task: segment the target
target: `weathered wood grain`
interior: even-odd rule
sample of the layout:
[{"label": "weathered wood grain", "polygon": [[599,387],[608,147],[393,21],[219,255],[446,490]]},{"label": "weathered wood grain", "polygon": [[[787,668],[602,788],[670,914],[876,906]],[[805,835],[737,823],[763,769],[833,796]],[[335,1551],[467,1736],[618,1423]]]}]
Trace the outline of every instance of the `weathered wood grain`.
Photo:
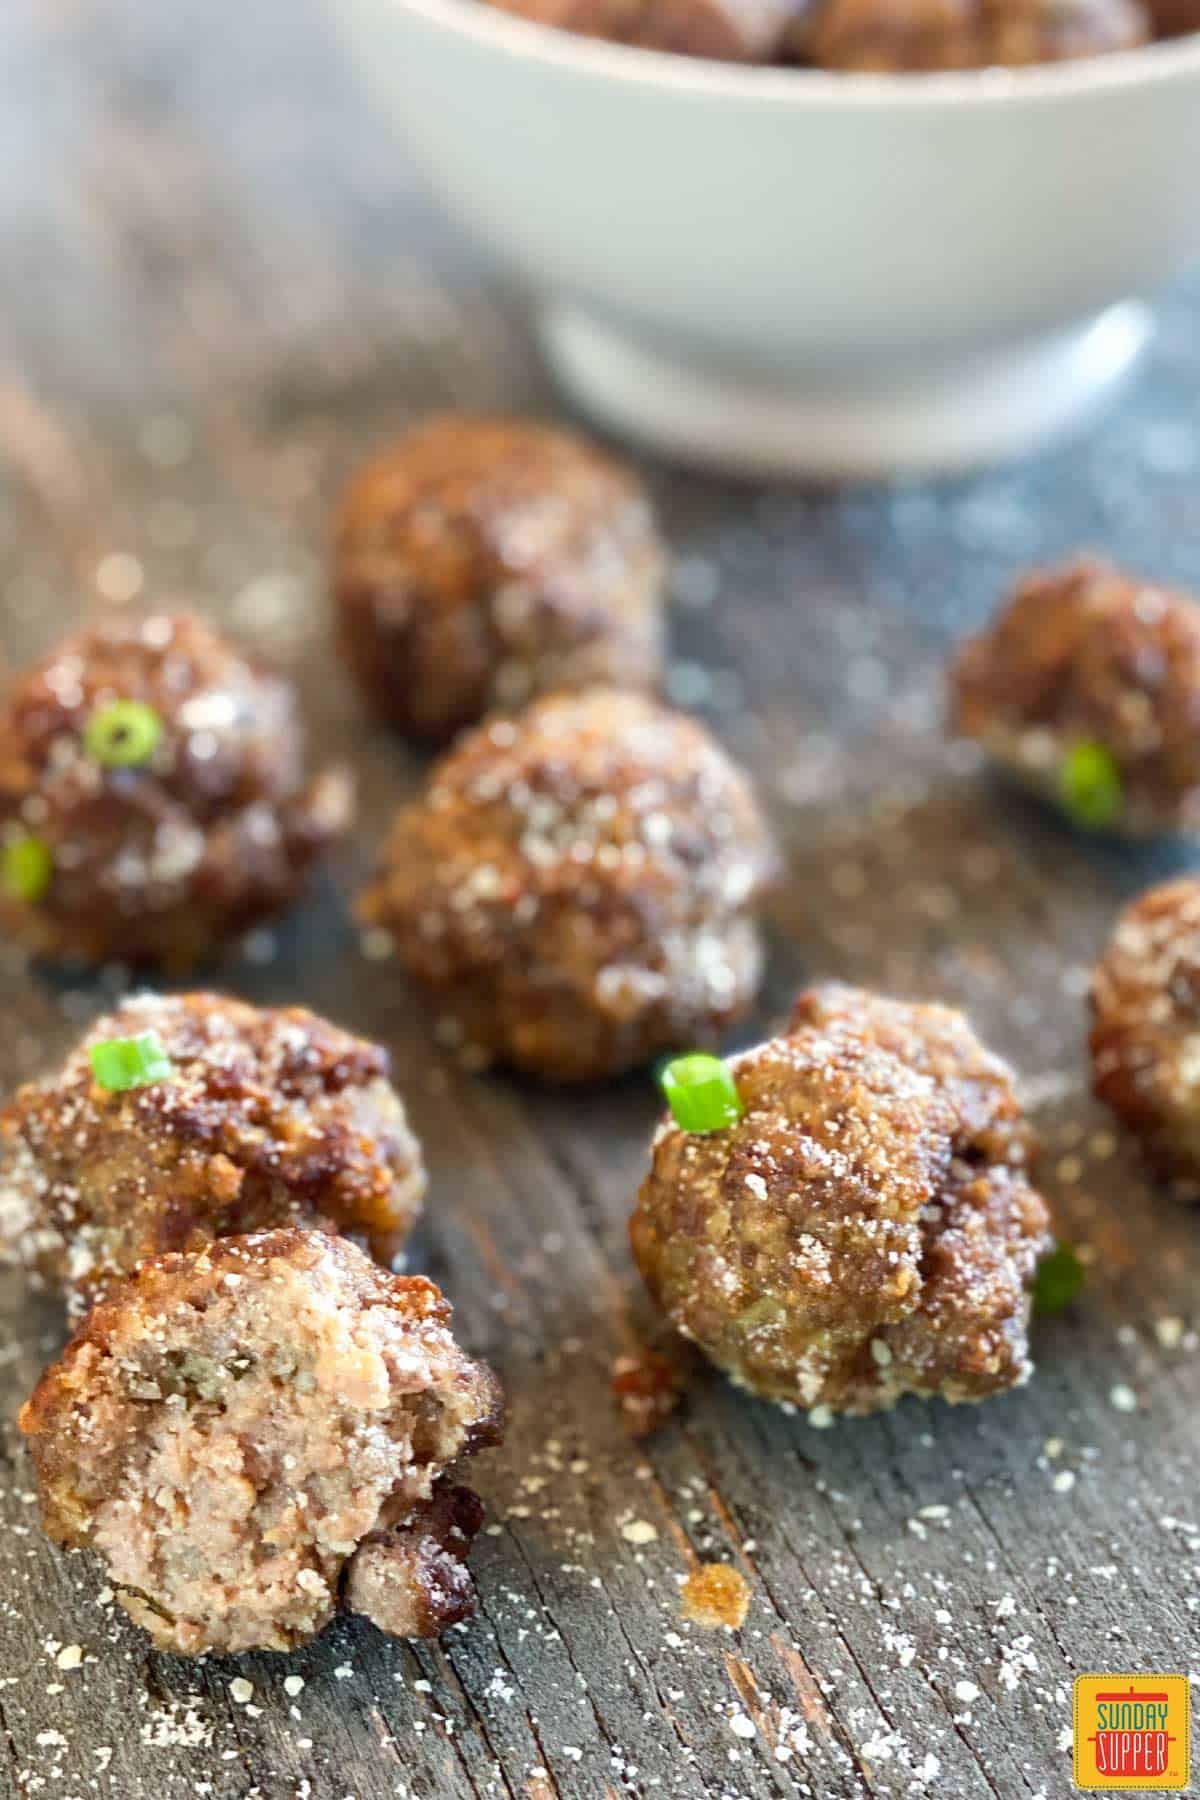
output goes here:
[{"label": "weathered wood grain", "polygon": [[[816,972],[959,1001],[1023,1071],[1049,1146],[1044,1173],[1064,1226],[1095,1258],[1084,1303],[1038,1332],[1039,1375],[1027,1390],[979,1410],[916,1406],[828,1431],[745,1399],[699,1367],[682,1411],[647,1442],[631,1441],[610,1399],[613,1360],[658,1327],[631,1276],[623,1227],[656,1105],[646,1080],[565,1096],[467,1076],[445,1063],[398,976],[365,958],[346,907],[390,808],[420,777],[420,763],[368,725],[328,655],[322,581],[324,523],[337,482],[373,442],[432,404],[552,408],[521,313],[420,199],[400,153],[338,62],[315,0],[216,9],[200,0],[8,0],[0,35],[0,547],[4,658],[23,661],[87,608],[150,597],[199,603],[281,659],[299,679],[322,746],[336,745],[363,778],[362,827],[310,905],[213,971],[213,980],[261,1001],[299,998],[389,1042],[432,1168],[432,1203],[414,1255],[451,1291],[464,1338],[503,1370],[514,1412],[508,1446],[479,1466],[492,1521],[477,1558],[483,1615],[440,1645],[409,1649],[348,1623],[297,1655],[189,1665],[153,1655],[103,1598],[97,1571],[41,1542],[12,1416],[60,1336],[56,1313],[3,1282],[4,1459],[0,1489],[0,1792],[126,1800],[384,1800],[384,1796],[612,1800],[617,1796],[1055,1797],[1069,1793],[1069,1680],[1078,1669],[1199,1668],[1197,1222],[1148,1188],[1134,1153],[1085,1096],[1080,981],[1119,902],[1179,858],[1120,855],[1079,843],[941,744],[938,693],[942,654],[1021,563],[1092,542],[1160,574],[1200,585],[1200,284],[1163,301],[1158,346],[1136,390],[1088,444],[979,481],[816,496],[649,472],[679,554],[671,684],[759,773],[788,852],[789,877],[774,904],[772,971],[758,1026],[779,1015],[800,978]],[[6,1087],[60,1053],[122,980],[48,980],[0,946],[0,1077]],[[754,1593],[740,1632],[710,1634],[681,1621],[678,1583],[698,1560],[735,1562]]]}]

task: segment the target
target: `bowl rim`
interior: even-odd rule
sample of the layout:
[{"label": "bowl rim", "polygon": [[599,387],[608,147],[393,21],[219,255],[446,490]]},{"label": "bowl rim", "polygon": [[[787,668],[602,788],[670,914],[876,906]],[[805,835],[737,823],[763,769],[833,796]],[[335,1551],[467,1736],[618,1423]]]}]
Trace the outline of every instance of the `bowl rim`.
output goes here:
[{"label": "bowl rim", "polygon": [[854,73],[716,61],[589,38],[512,14],[479,0],[371,0],[375,4],[418,15],[430,26],[467,38],[516,60],[532,60],[565,73],[635,87],[657,87],[688,95],[834,108],[941,108],[1008,106],[1020,101],[1080,100],[1200,75],[1200,31],[1118,52],[1029,67],[898,73]]}]

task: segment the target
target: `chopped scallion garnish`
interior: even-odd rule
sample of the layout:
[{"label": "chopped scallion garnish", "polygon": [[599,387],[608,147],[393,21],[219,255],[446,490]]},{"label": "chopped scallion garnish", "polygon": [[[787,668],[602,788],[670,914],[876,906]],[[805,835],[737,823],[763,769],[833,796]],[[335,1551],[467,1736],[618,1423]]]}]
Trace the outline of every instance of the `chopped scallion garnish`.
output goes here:
[{"label": "chopped scallion garnish", "polygon": [[686,1131],[700,1133],[717,1131],[732,1125],[742,1116],[744,1109],[732,1076],[726,1064],[717,1057],[703,1053],[691,1053],[670,1061],[661,1072],[660,1083],[675,1121]]},{"label": "chopped scallion garnish", "polygon": [[1082,1289],[1085,1279],[1084,1269],[1076,1252],[1067,1244],[1059,1243],[1039,1262],[1033,1288],[1033,1305],[1036,1312],[1043,1315],[1058,1313],[1072,1303]]},{"label": "chopped scallion garnish", "polygon": [[160,715],[145,702],[127,699],[116,701],[97,710],[88,719],[83,736],[84,746],[90,756],[105,767],[116,768],[137,767],[149,761],[161,740],[163,728]]},{"label": "chopped scallion garnish", "polygon": [[26,903],[35,903],[46,893],[53,876],[53,857],[50,849],[44,840],[33,834],[24,833],[7,841],[0,848],[0,880],[11,898]]},{"label": "chopped scallion garnish", "polygon": [[91,1047],[90,1056],[94,1078],[99,1086],[109,1091],[119,1092],[138,1088],[173,1077],[175,1069],[156,1032],[147,1032],[131,1038],[107,1040]]},{"label": "chopped scallion garnish", "polygon": [[1115,824],[1120,816],[1123,800],[1121,773],[1113,754],[1103,743],[1086,741],[1075,744],[1066,755],[1059,771],[1059,792],[1061,803],[1073,822],[1085,829],[1104,830]]}]

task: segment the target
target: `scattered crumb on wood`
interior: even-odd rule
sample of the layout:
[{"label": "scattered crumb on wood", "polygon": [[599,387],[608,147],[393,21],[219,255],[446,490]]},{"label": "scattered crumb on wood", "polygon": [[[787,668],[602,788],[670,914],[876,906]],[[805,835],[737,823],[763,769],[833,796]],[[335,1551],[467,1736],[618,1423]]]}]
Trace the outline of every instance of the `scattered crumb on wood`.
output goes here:
[{"label": "scattered crumb on wood", "polygon": [[748,1580],[737,1570],[727,1563],[709,1563],[700,1566],[687,1577],[681,1592],[681,1611],[684,1618],[707,1629],[715,1629],[726,1626],[736,1630],[742,1626],[748,1610],[751,1592]]},{"label": "scattered crumb on wood", "polygon": [[613,1365],[612,1389],[626,1427],[634,1438],[647,1437],[669,1418],[679,1405],[682,1397],[683,1385],[681,1374],[665,1356],[649,1349],[643,1349],[635,1356],[618,1356]]}]

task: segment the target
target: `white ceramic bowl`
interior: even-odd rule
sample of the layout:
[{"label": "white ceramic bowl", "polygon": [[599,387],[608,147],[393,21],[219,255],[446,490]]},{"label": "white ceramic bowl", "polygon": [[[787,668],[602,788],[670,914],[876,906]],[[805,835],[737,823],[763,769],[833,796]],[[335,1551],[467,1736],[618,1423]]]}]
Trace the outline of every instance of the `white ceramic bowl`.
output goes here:
[{"label": "white ceramic bowl", "polygon": [[536,295],[544,346],[562,381],[587,410],[614,429],[688,460],[758,471],[843,475],[960,467],[1024,450],[1076,421],[1132,364],[1149,328],[1141,299],[1200,255],[1200,35],[1070,65],[946,75],[854,76],[719,64],[598,43],[527,23],[473,0],[333,0],[333,14],[449,208],[520,275]]}]

